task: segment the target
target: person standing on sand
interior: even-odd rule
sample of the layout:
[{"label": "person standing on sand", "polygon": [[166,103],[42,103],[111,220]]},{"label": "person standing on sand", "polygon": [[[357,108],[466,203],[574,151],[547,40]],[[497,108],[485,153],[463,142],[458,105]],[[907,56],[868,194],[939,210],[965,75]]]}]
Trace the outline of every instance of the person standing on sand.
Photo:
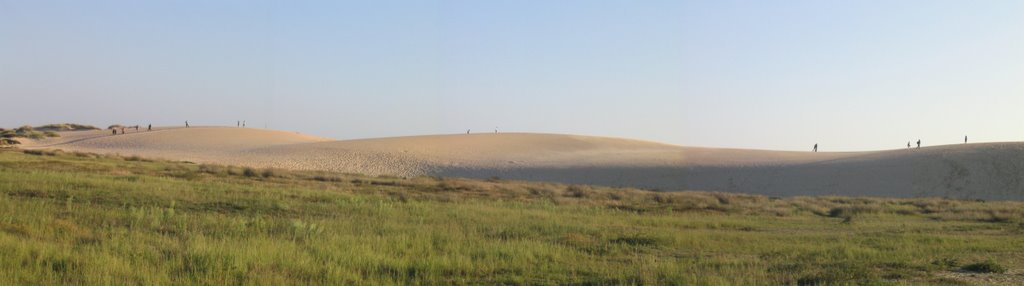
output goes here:
[{"label": "person standing on sand", "polygon": [[818,150],[818,145],[816,142],[813,147],[813,152],[817,152]]},{"label": "person standing on sand", "polygon": [[467,129],[466,133],[467,135],[470,134],[470,129]]},{"label": "person standing on sand", "polygon": [[964,143],[967,144],[968,140],[968,138],[965,134]]},{"label": "person standing on sand", "polygon": [[152,131],[152,126],[150,123],[147,128],[147,131]]},{"label": "person standing on sand", "polygon": [[907,148],[910,149],[911,147],[911,143],[909,140],[907,143]]},{"label": "person standing on sand", "polygon": [[185,121],[185,127],[188,128],[189,128],[189,124],[188,121]]},{"label": "person standing on sand", "polygon": [[135,125],[137,126],[134,126],[136,132],[140,131],[139,130],[139,125]]},{"label": "person standing on sand", "polygon": [[917,148],[919,149],[921,146],[921,140],[919,140],[921,139],[917,140]]}]

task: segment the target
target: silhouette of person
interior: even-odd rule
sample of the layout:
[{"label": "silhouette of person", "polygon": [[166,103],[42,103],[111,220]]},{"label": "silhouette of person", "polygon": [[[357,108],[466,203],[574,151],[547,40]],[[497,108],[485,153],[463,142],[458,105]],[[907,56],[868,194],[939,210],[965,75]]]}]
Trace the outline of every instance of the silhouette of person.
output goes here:
[{"label": "silhouette of person", "polygon": [[188,121],[185,121],[185,127],[188,128],[189,128],[189,124]]},{"label": "silhouette of person", "polygon": [[496,126],[494,133],[495,132],[496,135],[498,132],[498,130]]},{"label": "silhouette of person", "polygon": [[147,128],[147,131],[151,131],[152,130],[152,126],[150,123]]},{"label": "silhouette of person", "polygon": [[243,128],[246,127],[246,121],[243,120],[242,122],[242,126]]},{"label": "silhouette of person", "polygon": [[813,152],[817,152],[818,150],[818,145],[816,142],[813,147]]},{"label": "silhouette of person", "polygon": [[466,133],[467,135],[470,134],[470,129],[467,129]]},{"label": "silhouette of person", "polygon": [[917,144],[917,148],[920,148],[921,146],[921,141],[920,139],[916,142]]},{"label": "silhouette of person", "polygon": [[136,132],[140,131],[139,130],[139,125],[135,125],[137,126],[134,126]]},{"label": "silhouette of person", "polygon": [[907,143],[907,148],[910,149],[911,147],[911,143],[909,140]]},{"label": "silhouette of person", "polygon": [[236,121],[236,127],[240,127],[241,125],[241,121]]},{"label": "silhouette of person", "polygon": [[966,136],[965,136],[964,141],[965,145],[968,141],[968,137]]}]

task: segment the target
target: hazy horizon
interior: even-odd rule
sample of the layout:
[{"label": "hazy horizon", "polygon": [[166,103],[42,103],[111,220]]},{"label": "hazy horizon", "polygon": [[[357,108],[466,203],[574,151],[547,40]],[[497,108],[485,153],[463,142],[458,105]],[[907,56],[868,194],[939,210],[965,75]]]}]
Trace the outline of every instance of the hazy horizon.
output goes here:
[{"label": "hazy horizon", "polygon": [[559,1],[555,2],[389,1],[366,3],[312,2],[282,4],[268,1],[147,3],[124,1],[0,1],[0,97],[5,108],[0,115],[0,128],[53,123],[182,125],[186,120],[195,125],[233,126],[240,119],[249,125],[343,139],[473,132],[543,132],[634,138],[680,145],[806,151],[817,142],[823,151],[895,149],[920,138],[926,146],[961,143],[966,134],[971,142],[1024,141],[1024,82],[1024,35],[1023,2],[904,1],[900,2],[784,1],[682,2]]}]

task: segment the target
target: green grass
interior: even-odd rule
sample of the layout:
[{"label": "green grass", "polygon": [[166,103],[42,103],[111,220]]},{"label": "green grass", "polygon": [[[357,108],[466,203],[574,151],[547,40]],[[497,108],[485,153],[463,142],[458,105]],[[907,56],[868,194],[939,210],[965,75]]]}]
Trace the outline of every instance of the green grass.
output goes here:
[{"label": "green grass", "polygon": [[43,139],[50,137],[59,137],[58,133],[51,131],[39,131],[28,125],[11,130],[4,130],[0,131],[0,138],[8,139],[6,140],[0,141],[0,145],[11,145],[20,144],[15,138]]},{"label": "green grass", "polygon": [[49,124],[41,126],[34,127],[35,130],[40,131],[72,131],[95,130],[100,130],[97,127],[89,125],[78,124],[70,123],[62,123],[60,124]]},{"label": "green grass", "polygon": [[331,173],[257,169],[51,151],[32,152],[0,151],[0,284],[197,284],[318,285],[357,284],[559,284],[582,285],[639,284],[714,285],[841,285],[958,284],[935,273],[957,270],[957,265],[989,261],[1012,270],[1024,267],[1024,203],[967,201],[938,199],[816,198],[770,198],[761,196],[700,192],[660,193],[637,190],[508,181],[421,177],[408,179]]}]

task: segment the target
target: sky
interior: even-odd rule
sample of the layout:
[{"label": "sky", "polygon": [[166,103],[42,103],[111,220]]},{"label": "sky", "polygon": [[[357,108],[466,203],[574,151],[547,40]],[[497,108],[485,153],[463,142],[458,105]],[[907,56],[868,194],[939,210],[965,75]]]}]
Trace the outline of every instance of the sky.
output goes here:
[{"label": "sky", "polygon": [[894,149],[920,138],[927,145],[962,143],[965,134],[973,141],[1024,141],[1024,1],[597,1],[498,1],[0,1],[0,127],[67,122],[105,126],[112,124],[229,125],[245,119],[249,127],[280,129],[341,139],[494,131],[560,133],[623,137],[694,146],[791,150],[808,150],[817,142],[822,151]]}]

